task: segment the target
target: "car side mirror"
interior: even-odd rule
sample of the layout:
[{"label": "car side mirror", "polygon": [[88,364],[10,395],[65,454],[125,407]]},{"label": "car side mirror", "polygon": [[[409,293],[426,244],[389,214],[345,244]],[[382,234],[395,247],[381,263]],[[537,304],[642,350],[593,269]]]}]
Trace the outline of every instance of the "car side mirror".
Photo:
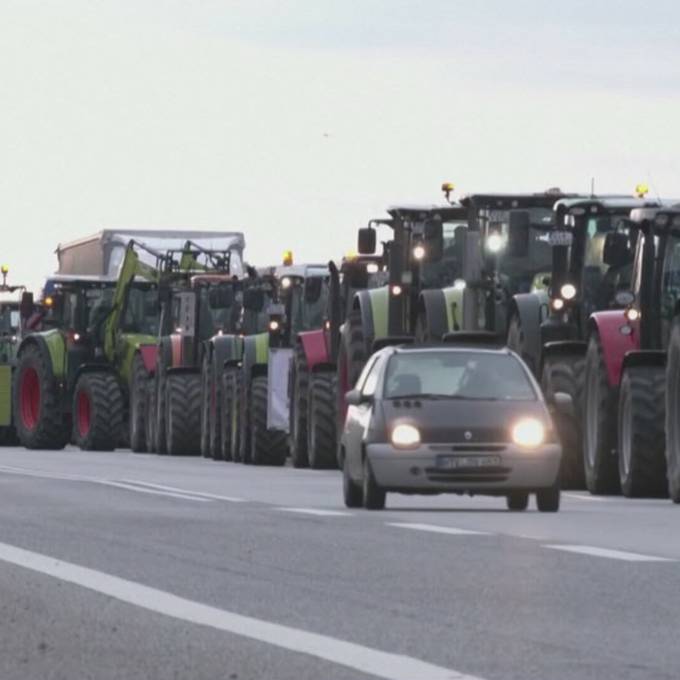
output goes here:
[{"label": "car side mirror", "polygon": [[529,252],[530,224],[530,216],[528,211],[520,210],[512,210],[509,215],[508,240],[508,255],[514,257],[526,257]]},{"label": "car side mirror", "polygon": [[375,253],[377,242],[377,235],[376,230],[371,227],[367,227],[358,229],[358,250],[359,254],[364,254],[369,255]]},{"label": "car side mirror", "polygon": [[373,399],[367,395],[363,395],[359,389],[353,389],[345,394],[345,398],[347,405],[358,406],[364,403],[370,402]]},{"label": "car side mirror", "polygon": [[613,267],[622,267],[630,261],[630,253],[628,236],[620,232],[610,232],[606,234],[603,252],[603,262],[607,265]]}]

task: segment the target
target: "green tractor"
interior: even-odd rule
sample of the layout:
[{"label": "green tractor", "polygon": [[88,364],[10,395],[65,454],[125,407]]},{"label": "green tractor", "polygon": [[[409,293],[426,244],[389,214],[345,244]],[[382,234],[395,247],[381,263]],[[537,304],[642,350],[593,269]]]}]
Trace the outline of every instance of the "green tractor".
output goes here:
[{"label": "green tractor", "polygon": [[243,337],[243,357],[240,363],[240,378],[225,395],[228,402],[240,402],[237,430],[238,450],[232,449],[234,458],[245,463],[283,465],[289,452],[289,435],[294,439],[295,415],[295,404],[291,402],[291,396],[300,386],[293,359],[293,346],[298,333],[321,327],[328,293],[328,269],[326,265],[293,265],[289,258],[288,263],[272,269],[270,273],[275,284],[271,294],[271,302],[266,310],[268,319],[266,332]]},{"label": "green tractor", "polygon": [[4,299],[0,300],[0,445],[10,445],[16,443],[16,435],[12,422],[12,381],[16,360],[17,348],[24,334],[29,331],[28,322],[34,312],[33,297],[23,285],[11,285],[7,283],[8,267],[3,265],[1,269],[2,279],[0,286],[0,294],[8,293],[12,295],[21,291],[21,300]]},{"label": "green tractor", "polygon": [[161,270],[159,286],[160,310],[160,332],[155,344],[156,349],[153,379],[146,390],[147,396],[145,444],[149,450],[174,455],[195,455],[219,447],[214,434],[211,441],[209,430],[210,415],[215,413],[219,398],[214,388],[218,384],[206,369],[210,361],[212,341],[218,336],[233,337],[240,317],[240,295],[241,281],[231,271],[231,251],[209,249],[189,240],[176,259],[168,258]]},{"label": "green tractor", "polygon": [[[72,439],[72,421],[76,430],[92,429],[92,410],[87,410],[86,399],[77,397],[76,385],[83,376],[87,376],[89,367],[101,363],[103,355],[103,324],[108,313],[100,314],[101,310],[109,310],[113,300],[116,280],[102,276],[88,276],[56,275],[46,281],[42,302],[43,314],[40,322],[41,330],[26,335],[19,343],[13,382],[13,421],[20,443],[30,449],[61,449]],[[97,419],[102,409],[105,416],[104,432],[97,431],[97,447],[113,449],[121,434],[123,413],[122,394],[117,381],[111,372],[104,379],[93,382],[89,387],[97,392]]]},{"label": "green tractor", "polygon": [[231,328],[221,328],[205,342],[202,371],[202,384],[201,451],[204,456],[219,460],[239,460],[239,425],[241,415],[240,386],[242,378],[240,368],[243,356],[244,337],[268,332],[269,319],[267,310],[272,303],[277,284],[274,276],[268,271],[248,267],[246,277],[232,283],[238,311],[238,316]]}]

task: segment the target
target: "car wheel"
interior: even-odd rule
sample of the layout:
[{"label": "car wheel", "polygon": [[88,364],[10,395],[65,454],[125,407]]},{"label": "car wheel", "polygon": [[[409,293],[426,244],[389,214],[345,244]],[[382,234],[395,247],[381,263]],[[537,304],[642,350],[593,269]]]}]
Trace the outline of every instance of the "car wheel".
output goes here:
[{"label": "car wheel", "polygon": [[358,508],[362,506],[363,497],[362,494],[362,489],[350,478],[347,458],[345,455],[344,457],[345,462],[343,466],[343,494],[345,506],[349,508]]},{"label": "car wheel", "polygon": [[386,501],[386,494],[385,490],[381,489],[375,480],[368,458],[364,458],[363,475],[363,507],[370,510],[379,510],[384,509]]},{"label": "car wheel", "polygon": [[558,481],[554,485],[548,488],[540,489],[536,492],[536,497],[537,507],[540,512],[556,512],[559,510],[560,502],[560,487]]},{"label": "car wheel", "polygon": [[506,500],[508,510],[515,511],[523,511],[527,509],[529,500],[529,496],[528,492],[518,491],[513,491],[507,495]]}]

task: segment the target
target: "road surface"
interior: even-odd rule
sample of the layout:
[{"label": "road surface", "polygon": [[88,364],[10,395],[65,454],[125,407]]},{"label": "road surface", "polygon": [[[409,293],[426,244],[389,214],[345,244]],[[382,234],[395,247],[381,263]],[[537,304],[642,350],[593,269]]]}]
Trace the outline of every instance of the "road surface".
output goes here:
[{"label": "road surface", "polygon": [[665,500],[627,500],[566,493],[558,515],[506,512],[503,499],[388,496],[388,508],[383,512],[349,511],[342,505],[340,473],[254,467],[189,458],[172,458],[128,453],[40,452],[6,447],[0,451],[0,674],[2,680],[64,679],[339,680],[381,678],[392,680],[586,680],[676,680],[680,675],[680,508]]}]

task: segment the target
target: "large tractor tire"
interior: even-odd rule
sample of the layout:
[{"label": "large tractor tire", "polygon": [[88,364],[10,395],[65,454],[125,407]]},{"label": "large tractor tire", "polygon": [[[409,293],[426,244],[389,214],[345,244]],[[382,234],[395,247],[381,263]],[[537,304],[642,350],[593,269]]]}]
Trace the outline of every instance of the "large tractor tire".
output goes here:
[{"label": "large tractor tire", "polygon": [[297,468],[304,468],[309,466],[308,451],[308,396],[310,376],[306,358],[302,344],[298,342],[295,347],[292,366],[292,374],[291,378],[292,392],[290,403],[290,449],[293,466]]},{"label": "large tractor tire", "polygon": [[618,414],[618,464],[621,489],[624,496],[631,497],[664,497],[667,493],[666,462],[664,453],[665,445],[665,369],[661,367],[632,367],[625,370],[620,384]]},{"label": "large tractor tire", "polygon": [[524,331],[519,314],[513,314],[509,323],[506,343],[509,348],[521,357],[534,374],[536,370],[536,357],[528,353],[527,345]]},{"label": "large tractor tire", "polygon": [[202,363],[201,378],[201,417],[200,440],[200,451],[202,456],[206,458],[212,457],[210,450],[210,404],[213,387],[211,379],[212,373],[210,366],[209,352],[206,352]]},{"label": "large tractor tire", "polygon": [[339,444],[340,436],[344,428],[347,407],[344,395],[354,387],[369,356],[367,351],[360,310],[352,310],[348,316],[342,330],[339,347],[337,370],[336,405],[336,446],[338,465],[342,470],[343,464],[343,456]]},{"label": "large tractor tire", "polygon": [[73,422],[73,443],[83,450],[104,451],[111,451],[115,449],[123,423],[123,398],[122,391],[115,375],[107,372],[92,372],[81,374],[76,383],[73,398],[72,418]]},{"label": "large tractor tire", "polygon": [[164,455],[168,453],[166,431],[166,412],[167,408],[166,403],[166,384],[167,378],[166,367],[161,357],[161,352],[159,352],[159,361],[157,362],[155,374],[155,422],[154,428],[155,438],[155,451],[157,454]]},{"label": "large tractor tire", "polygon": [[668,490],[670,497],[674,503],[680,503],[680,318],[676,318],[673,324],[669,342],[666,372],[666,412],[665,416],[666,432],[666,442],[665,449],[666,455]]},{"label": "large tractor tire", "polygon": [[167,452],[171,455],[200,455],[200,410],[201,376],[196,373],[169,373],[166,377],[166,390],[165,419]]},{"label": "large tractor tire", "polygon": [[211,386],[210,399],[210,404],[208,423],[209,427],[208,432],[209,434],[208,445],[210,456],[215,460],[224,460],[221,439],[221,404],[223,400],[221,373],[214,359],[210,363],[210,382]]},{"label": "large tractor tire", "polygon": [[620,492],[617,457],[615,451],[616,443],[618,395],[616,390],[611,388],[609,384],[603,350],[598,334],[594,333],[590,339],[586,356],[583,404],[583,453],[586,487],[593,494],[615,494]]},{"label": "large tractor tire", "polygon": [[141,355],[136,354],[133,360],[132,365],[129,392],[129,435],[130,447],[133,452],[143,452],[147,450],[146,431],[146,421],[147,417],[146,406],[149,379],[148,374]]},{"label": "large tractor tire", "polygon": [[239,421],[240,385],[239,381],[240,375],[239,369],[233,368],[226,368],[223,373],[221,382],[220,421],[221,436],[220,441],[223,460],[240,462],[241,458],[239,446]]},{"label": "large tractor tire", "polygon": [[70,431],[60,403],[61,395],[59,388],[53,376],[49,361],[36,345],[29,345],[20,354],[15,372],[13,385],[14,423],[21,446],[31,449],[62,449],[70,441]]},{"label": "large tractor tire", "polygon": [[316,373],[311,376],[309,396],[308,429],[308,455],[310,467],[314,469],[337,468],[336,421],[336,393],[337,379],[335,374],[325,373]]},{"label": "large tractor tire", "polygon": [[147,385],[145,415],[146,413],[145,424],[145,438],[148,451],[154,453],[157,451],[157,438],[156,425],[157,427],[156,391],[157,391],[155,378],[151,378]]},{"label": "large tractor tire", "polygon": [[250,437],[251,453],[250,458],[253,465],[274,465],[281,466],[285,464],[288,451],[286,432],[267,429],[267,398],[268,380],[266,376],[256,376],[251,382],[249,403],[250,419]]},{"label": "large tractor tire", "polygon": [[560,476],[561,488],[574,489],[583,489],[585,485],[582,443],[582,406],[585,360],[580,354],[547,357],[543,365],[541,383],[547,401],[554,404],[556,392],[566,394],[571,398],[573,409],[571,415],[555,411],[553,418],[563,448]]}]

